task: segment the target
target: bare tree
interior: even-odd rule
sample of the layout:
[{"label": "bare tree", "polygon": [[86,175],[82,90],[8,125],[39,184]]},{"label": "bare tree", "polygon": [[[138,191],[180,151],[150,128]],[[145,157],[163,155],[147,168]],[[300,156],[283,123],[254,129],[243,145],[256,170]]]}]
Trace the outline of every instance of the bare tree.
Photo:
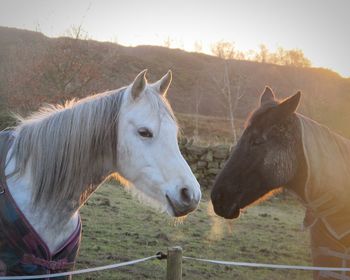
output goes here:
[{"label": "bare tree", "polygon": [[224,41],[222,40],[212,45],[211,50],[214,55],[225,60],[231,59],[235,59],[236,51],[235,47],[235,43],[233,42]]},{"label": "bare tree", "polygon": [[195,104],[194,102],[195,108],[195,123],[194,136],[194,140],[197,141],[199,140],[199,118],[200,114],[199,111],[203,96],[204,92],[200,87],[201,81],[200,83],[199,79],[196,79],[194,90]]},{"label": "bare tree", "polygon": [[241,74],[237,68],[237,73],[234,78],[230,73],[230,70],[227,62],[225,59],[224,86],[222,89],[222,93],[224,97],[227,102],[227,106],[228,110],[231,129],[233,137],[233,142],[236,143],[238,139],[238,136],[236,124],[236,115],[239,103],[242,98],[245,94],[245,82],[246,78]]},{"label": "bare tree", "polygon": [[163,42],[164,47],[170,48],[173,44],[174,42],[174,40],[173,40],[168,36]]},{"label": "bare tree", "polygon": [[287,57],[287,65],[292,65],[298,67],[310,67],[311,65],[311,61],[307,58],[305,57],[303,52],[299,49],[294,49],[287,51],[286,55]]},{"label": "bare tree", "polygon": [[87,35],[82,29],[80,25],[79,27],[72,27],[69,33],[69,37],[59,38],[55,45],[49,48],[46,55],[38,66],[44,70],[41,77],[41,82],[54,90],[56,94],[67,96],[72,96],[83,90],[95,79],[98,74],[98,61],[95,56],[91,51]]},{"label": "bare tree", "polygon": [[259,52],[256,53],[255,57],[255,61],[263,63],[265,63],[269,61],[269,51],[265,44],[260,44],[259,47]]},{"label": "bare tree", "polygon": [[[311,67],[311,61],[304,55],[303,51],[299,49],[295,49],[287,50],[281,47],[277,48],[276,52],[269,52],[266,46],[262,45],[260,46],[264,46],[264,47],[260,49],[260,53],[258,54],[258,58],[260,58],[256,60],[259,62],[264,62],[276,64],[281,65],[286,65],[298,67]],[[265,61],[261,59],[261,58],[264,53],[266,53],[265,60]]]},{"label": "bare tree", "polygon": [[73,97],[80,97],[100,89],[101,80],[106,81],[108,70],[114,66],[118,60],[118,52],[108,46],[103,46],[104,51],[101,51],[94,42],[87,40],[87,35],[79,28],[72,27],[68,37],[63,37],[56,39],[50,40],[35,58],[22,64],[22,70],[17,72],[13,78],[10,95],[8,99],[9,105],[24,111],[34,109],[44,102],[56,102],[60,100],[69,99]]},{"label": "bare tree", "polygon": [[198,41],[195,41],[194,44],[194,51],[197,53],[201,53],[203,50],[203,46],[202,42]]},{"label": "bare tree", "polygon": [[244,87],[243,87],[245,79],[238,71],[233,80],[230,72],[229,61],[236,58],[239,53],[235,49],[234,43],[224,42],[226,41],[220,41],[212,47],[212,52],[217,56],[223,60],[223,72],[222,79],[213,78],[213,79],[219,89],[220,87],[220,92],[224,98],[224,104],[227,109],[234,143],[236,143],[238,138],[236,125],[235,122],[235,116],[238,106],[239,102],[245,93]]}]

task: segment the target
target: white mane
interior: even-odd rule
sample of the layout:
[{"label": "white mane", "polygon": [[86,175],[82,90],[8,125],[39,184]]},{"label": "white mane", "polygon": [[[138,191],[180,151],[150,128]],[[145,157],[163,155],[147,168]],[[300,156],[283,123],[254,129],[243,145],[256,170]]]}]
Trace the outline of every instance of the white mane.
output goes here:
[{"label": "white mane", "polygon": [[117,134],[118,116],[124,95],[125,87],[119,90],[95,95],[76,101],[67,102],[64,106],[47,106],[25,119],[20,119],[20,123],[15,130],[15,138],[12,150],[12,156],[16,162],[15,174],[23,175],[28,164],[31,168],[31,174],[34,188],[33,203],[35,205],[41,202],[50,203],[53,207],[60,208],[68,198],[73,198],[74,204],[70,207],[77,208],[76,203],[81,203],[82,195],[89,185],[92,189],[108,175],[102,168],[105,155],[112,155],[112,160],[116,164],[117,156]]}]

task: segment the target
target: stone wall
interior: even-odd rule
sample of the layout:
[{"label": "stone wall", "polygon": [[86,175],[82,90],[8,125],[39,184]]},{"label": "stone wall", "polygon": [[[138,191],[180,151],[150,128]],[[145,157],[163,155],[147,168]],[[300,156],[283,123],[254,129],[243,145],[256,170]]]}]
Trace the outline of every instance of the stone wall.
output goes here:
[{"label": "stone wall", "polygon": [[184,138],[179,141],[180,149],[184,157],[188,163],[200,184],[203,189],[211,188],[216,176],[220,171],[223,167],[230,154],[230,146],[221,144],[212,146],[200,146]]}]

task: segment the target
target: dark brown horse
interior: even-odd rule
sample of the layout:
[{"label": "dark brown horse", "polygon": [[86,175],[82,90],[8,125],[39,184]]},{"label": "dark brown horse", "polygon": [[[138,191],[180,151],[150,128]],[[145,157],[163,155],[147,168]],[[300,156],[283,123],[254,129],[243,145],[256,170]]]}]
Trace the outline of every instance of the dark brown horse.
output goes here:
[{"label": "dark brown horse", "polygon": [[[216,214],[228,219],[238,218],[240,210],[274,190],[282,186],[295,193],[306,207],[305,225],[310,227],[313,262],[315,266],[350,267],[350,141],[331,131],[327,128],[295,112],[300,100],[300,92],[281,102],[276,99],[271,89],[267,87],[261,97],[260,107],[254,111],[237,145],[222,171],[217,177],[211,195],[212,201]],[[350,279],[350,273],[322,272],[314,272],[314,279]]]}]

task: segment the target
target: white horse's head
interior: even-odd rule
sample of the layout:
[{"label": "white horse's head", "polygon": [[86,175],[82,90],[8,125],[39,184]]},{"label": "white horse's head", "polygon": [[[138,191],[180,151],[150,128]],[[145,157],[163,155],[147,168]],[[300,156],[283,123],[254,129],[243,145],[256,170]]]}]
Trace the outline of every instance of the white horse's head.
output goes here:
[{"label": "white horse's head", "polygon": [[170,215],[178,217],[183,216],[196,209],[201,197],[200,187],[190,168],[181,154],[178,145],[177,139],[178,127],[172,111],[165,98],[166,93],[172,80],[172,75],[170,71],[156,83],[148,84],[145,76],[146,69],[137,76],[132,84],[126,89],[123,104],[120,110],[118,129],[118,170],[121,176],[129,181],[140,198],[149,204],[166,212]]}]

